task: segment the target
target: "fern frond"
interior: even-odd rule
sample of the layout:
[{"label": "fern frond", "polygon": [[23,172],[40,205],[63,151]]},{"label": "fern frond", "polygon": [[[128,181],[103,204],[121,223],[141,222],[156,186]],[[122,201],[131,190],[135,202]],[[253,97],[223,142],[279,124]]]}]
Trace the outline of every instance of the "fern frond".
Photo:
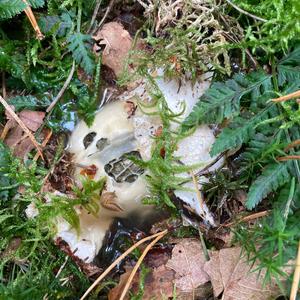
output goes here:
[{"label": "fern frond", "polygon": [[243,96],[250,93],[253,98],[260,96],[264,90],[268,90],[271,86],[271,76],[263,72],[253,72],[248,75],[240,74],[234,75],[233,79],[229,79],[225,83],[219,82],[214,83],[200,99],[198,103],[194,106],[193,110],[185,120],[182,125],[182,129],[186,130],[199,124],[206,123],[210,124],[213,123],[221,123],[226,118],[231,118],[239,113],[240,105],[240,101]]},{"label": "fern frond", "polygon": [[255,127],[263,120],[267,117],[267,109],[253,116],[251,119],[246,119],[241,117],[237,117],[232,121],[231,128],[226,128],[220,133],[212,147],[210,154],[213,156],[227,150],[236,148],[249,141],[250,137],[255,133]]},{"label": "fern frond", "polygon": [[261,175],[256,179],[249,189],[248,196],[246,201],[246,205],[247,209],[252,209],[259,203],[270,193],[276,191],[280,187],[286,184],[291,178],[289,171],[289,161],[284,163],[277,163],[268,165],[263,171]]},{"label": "fern frond", "polygon": [[84,69],[86,73],[91,74],[93,73],[94,69],[94,63],[90,49],[89,44],[91,42],[91,38],[90,35],[86,35],[79,32],[77,32],[69,36],[67,40],[68,44],[68,48],[71,52],[73,57],[78,64]]},{"label": "fern frond", "polygon": [[[25,2],[21,0],[0,0],[0,19],[9,19],[22,12],[26,7],[27,6]],[[45,0],[27,0],[28,3],[31,7],[36,8],[41,7],[45,4]]]},{"label": "fern frond", "polygon": [[300,82],[300,47],[298,47],[288,55],[282,59],[279,63],[277,67],[278,73],[278,82],[280,86],[281,86],[287,82],[289,82],[295,84],[296,81]]},{"label": "fern frond", "polygon": [[34,8],[38,8],[44,6],[45,2],[45,0],[27,0],[27,2],[30,6]]},{"label": "fern frond", "polygon": [[57,15],[49,16],[45,16],[41,18],[40,17],[39,23],[41,30],[44,34],[56,34],[60,37],[65,36],[74,28],[74,24],[71,17],[69,13],[64,13],[59,16]]},{"label": "fern frond", "polygon": [[47,97],[45,97],[41,99],[35,98],[37,97],[30,95],[26,95],[28,96],[18,96],[10,98],[9,101],[10,105],[13,105],[15,109],[16,112],[23,110],[23,109],[36,110],[45,108],[49,106],[51,102]]},{"label": "fern frond", "polygon": [[6,19],[11,18],[20,13],[26,8],[26,4],[21,0],[1,0],[0,3],[0,19]]},{"label": "fern frond", "polygon": [[261,133],[256,133],[253,137],[249,142],[245,150],[241,155],[242,162],[241,165],[246,167],[246,168],[257,161],[260,161],[264,159],[269,153],[273,151],[274,144],[278,144],[277,143],[272,136],[271,138]]}]

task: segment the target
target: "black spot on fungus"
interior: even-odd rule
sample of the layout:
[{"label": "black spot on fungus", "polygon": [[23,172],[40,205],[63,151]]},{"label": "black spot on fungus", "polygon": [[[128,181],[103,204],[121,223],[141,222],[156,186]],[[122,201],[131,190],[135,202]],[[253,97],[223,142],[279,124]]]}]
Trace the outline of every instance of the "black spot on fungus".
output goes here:
[{"label": "black spot on fungus", "polygon": [[91,132],[89,133],[85,136],[83,140],[83,144],[86,150],[88,148],[90,144],[94,141],[94,139],[97,134],[96,132]]}]

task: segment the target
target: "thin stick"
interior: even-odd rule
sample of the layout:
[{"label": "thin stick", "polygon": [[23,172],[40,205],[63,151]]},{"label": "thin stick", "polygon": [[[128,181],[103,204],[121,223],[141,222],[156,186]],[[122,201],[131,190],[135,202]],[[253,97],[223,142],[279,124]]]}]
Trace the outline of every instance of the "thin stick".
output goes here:
[{"label": "thin stick", "polygon": [[4,100],[6,97],[6,86],[5,77],[5,73],[3,70],[2,75],[2,93]]},{"label": "thin stick", "polygon": [[232,222],[227,224],[221,225],[224,227],[229,227],[233,225],[235,225],[242,222],[246,222],[259,218],[266,216],[270,213],[270,210],[266,210],[268,211],[264,211],[256,213],[246,216],[239,220],[235,222]]},{"label": "thin stick", "polygon": [[103,17],[99,23],[98,28],[99,29],[100,29],[105,20],[108,15],[108,14],[112,8],[114,4],[114,1],[116,0],[111,0],[109,3],[109,4]]},{"label": "thin stick", "polygon": [[271,100],[271,101],[276,102],[282,102],[292,99],[300,97],[300,90],[295,92],[294,92],[284,96],[277,98]]},{"label": "thin stick", "polygon": [[230,3],[230,5],[241,13],[246,15],[250,17],[259,21],[265,22],[269,21],[265,19],[252,14],[242,9],[233,3],[229,0],[225,0],[229,5]]},{"label": "thin stick", "polygon": [[289,155],[287,156],[279,157],[278,156],[277,161],[284,161],[291,160],[300,159],[300,155]]},{"label": "thin stick", "polygon": [[26,0],[23,0],[23,1],[27,6],[24,10],[33,28],[36,33],[37,39],[41,40],[45,37],[44,36],[41,31],[38,25],[35,17],[31,9],[31,8]]},{"label": "thin stick", "polygon": [[52,102],[48,107],[46,111],[48,113],[53,109],[56,104],[60,99],[63,95],[64,93],[71,81],[75,71],[75,61],[73,61],[72,66],[72,67],[68,76],[63,86],[57,95]]},{"label": "thin stick", "polygon": [[297,140],[296,140],[290,143],[284,150],[284,151],[288,151],[290,149],[295,147],[296,146],[300,145],[300,139],[299,139]]},{"label": "thin stick", "polygon": [[92,17],[90,25],[87,31],[87,33],[88,35],[91,31],[96,19],[98,12],[99,11],[102,0],[98,0],[95,6],[95,7]]},{"label": "thin stick", "polygon": [[0,137],[1,140],[4,140],[6,137],[8,133],[11,128],[11,126],[10,122],[7,122],[4,127]]},{"label": "thin stick", "polygon": [[290,300],[296,300],[297,293],[299,284],[300,276],[300,242],[299,240],[298,248],[298,252],[296,261],[295,265],[295,269],[294,274],[292,286],[290,296]]},{"label": "thin stick", "polygon": [[69,256],[66,256],[65,259],[64,263],[62,264],[55,277],[56,278],[58,278],[62,271],[66,265],[69,258]]},{"label": "thin stick", "polygon": [[9,113],[15,120],[23,130],[28,136],[36,148],[42,159],[44,160],[42,152],[39,145],[34,136],[31,132],[26,126],[23,122],[17,115],[10,106],[1,95],[0,97],[0,101],[5,108]]},{"label": "thin stick", "polygon": [[[195,176],[192,171],[190,173],[196,190],[196,194],[199,202],[200,204],[201,209],[204,215],[204,203],[203,198],[200,191],[199,192],[198,183]],[[200,229],[200,227],[198,230],[200,238],[201,245],[205,256],[206,261],[208,261],[210,259],[209,255],[205,242],[203,235]]]},{"label": "thin stick", "polygon": [[84,294],[80,299],[81,300],[85,299],[88,295],[95,287],[95,286],[99,284],[99,283],[111,270],[129,254],[140,245],[147,241],[162,235],[163,233],[166,234],[167,232],[167,230],[160,232],[144,238],[136,243],[127,250],[110,265],[95,281],[87,290]]},{"label": "thin stick", "polygon": [[149,251],[157,242],[159,240],[168,232],[160,232],[162,233],[158,236],[147,246],[138,260],[131,273],[129,277],[123,290],[121,295],[120,300],[124,300],[133,279],[137,271],[145,257]]},{"label": "thin stick", "polygon": [[[48,133],[43,142],[41,145],[42,149],[43,148],[46,146],[50,139],[52,135],[52,130],[48,130]],[[33,160],[33,161],[37,161],[40,156],[39,152],[37,152],[34,157]]]},{"label": "thin stick", "polygon": [[197,181],[195,175],[194,176],[193,172],[190,172],[193,182],[193,183],[195,187],[197,197],[200,204],[200,206],[203,212],[204,212],[204,202],[200,191],[199,190]]}]

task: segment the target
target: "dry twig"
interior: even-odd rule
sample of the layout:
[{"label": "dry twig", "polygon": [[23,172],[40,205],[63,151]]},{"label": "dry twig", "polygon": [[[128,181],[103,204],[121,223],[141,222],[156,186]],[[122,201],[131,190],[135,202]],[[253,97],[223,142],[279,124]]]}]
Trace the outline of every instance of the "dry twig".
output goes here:
[{"label": "dry twig", "polygon": [[258,218],[260,218],[266,216],[270,213],[270,210],[266,210],[268,211],[264,211],[256,213],[246,216],[235,222],[233,222],[226,224],[220,226],[227,227],[229,227],[233,225],[236,225],[242,222],[246,222],[257,219]]},{"label": "dry twig", "polygon": [[100,22],[98,23],[100,24],[98,26],[96,31],[95,29],[93,33],[100,29],[105,20],[106,19],[114,4],[115,0],[111,0],[108,5],[104,15]]},{"label": "dry twig", "polygon": [[300,139],[296,140],[290,143],[284,150],[285,151],[291,150],[290,149],[295,147],[299,145],[300,145]]},{"label": "dry twig", "polygon": [[140,245],[147,241],[162,235],[165,235],[167,232],[167,230],[163,230],[165,231],[160,232],[144,238],[136,243],[127,250],[110,265],[95,281],[87,290],[84,294],[80,299],[80,300],[84,300],[88,295],[111,270],[129,254]]},{"label": "dry twig", "polygon": [[292,99],[300,97],[300,90],[295,92],[294,92],[284,96],[282,96],[278,98],[272,99],[273,102],[282,102]]},{"label": "dry twig", "polygon": [[31,9],[31,8],[26,0],[23,0],[23,1],[27,6],[24,10],[33,28],[36,33],[37,39],[41,40],[45,37],[44,36],[41,31],[38,25],[35,17]]},{"label": "dry twig", "polygon": [[165,236],[167,232],[165,231],[163,232],[161,232],[159,236],[158,236],[147,246],[138,260],[131,273],[128,279],[120,297],[120,300],[124,300],[133,279],[135,275],[143,260],[149,251],[157,242],[159,240],[164,236]]},{"label": "dry twig", "polygon": [[95,6],[95,7],[92,17],[90,25],[87,31],[87,35],[88,34],[92,31],[97,15],[100,8],[100,7],[102,0],[98,0]]},{"label": "dry twig", "polygon": [[73,61],[71,69],[69,74],[63,86],[57,95],[48,107],[46,111],[48,113],[53,109],[56,104],[60,99],[63,95],[65,91],[70,83],[73,77],[75,70],[75,61]]},{"label": "dry twig", "polygon": [[15,120],[27,135],[30,139],[32,143],[33,143],[42,159],[44,160],[42,152],[39,144],[36,140],[34,136],[31,132],[26,126],[23,122],[13,110],[11,107],[5,100],[1,95],[0,97],[0,101],[4,107]]},{"label": "dry twig", "polygon": [[289,156],[285,156],[279,157],[278,156],[277,161],[284,161],[293,160],[300,159],[300,155],[287,155]]},{"label": "dry twig", "polygon": [[266,22],[267,22],[267,20],[263,18],[259,17],[244,10],[239,7],[233,3],[229,0],[225,0],[226,2],[241,13],[250,17],[259,21]]},{"label": "dry twig", "polygon": [[294,274],[292,286],[290,296],[290,300],[296,300],[297,295],[298,291],[299,282],[300,278],[300,242],[299,240],[298,248],[298,252],[296,261],[295,265],[295,269]]},{"label": "dry twig", "polygon": [[[42,144],[41,145],[42,149],[43,148],[46,146],[50,139],[52,135],[52,130],[48,130],[48,132]],[[34,157],[33,160],[33,161],[37,161],[40,156],[39,152],[37,152]]]}]

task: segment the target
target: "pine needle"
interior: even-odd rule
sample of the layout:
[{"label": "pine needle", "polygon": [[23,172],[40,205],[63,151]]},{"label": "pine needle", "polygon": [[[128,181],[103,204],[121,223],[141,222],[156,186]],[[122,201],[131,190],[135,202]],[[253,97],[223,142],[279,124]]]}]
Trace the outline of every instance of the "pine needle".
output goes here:
[{"label": "pine needle", "polygon": [[286,161],[291,160],[300,159],[300,155],[289,155],[287,156],[279,157],[278,156],[277,161]]},{"label": "pine needle", "polygon": [[[42,144],[41,145],[43,149],[46,146],[50,139],[52,135],[52,130],[48,130],[48,132]],[[34,157],[33,160],[33,161],[37,161],[40,156],[40,154],[41,153],[37,152]]]},{"label": "pine needle", "polygon": [[290,300],[296,300],[297,295],[298,291],[299,282],[300,278],[300,242],[299,240],[298,248],[298,252],[296,261],[295,265],[295,269],[294,274],[292,286],[290,296]]},{"label": "pine needle", "polygon": [[158,236],[147,246],[138,260],[131,273],[129,277],[123,290],[121,295],[120,300],[124,300],[133,279],[135,275],[143,260],[149,251],[157,242],[159,240],[164,236],[166,235],[167,231],[160,232],[160,235]]},{"label": "pine needle", "polygon": [[236,222],[232,222],[227,224],[221,225],[224,227],[229,227],[233,225],[236,225],[242,222],[248,222],[252,220],[254,220],[258,218],[261,218],[268,215],[270,212],[270,210],[265,210],[267,211],[264,211],[256,213],[246,216],[242,218]]},{"label": "pine needle", "polygon": [[87,290],[84,294],[80,299],[80,300],[84,300],[89,294],[99,283],[111,270],[129,254],[140,245],[147,241],[152,239],[158,237],[165,235],[167,233],[167,229],[163,231],[144,238],[136,243],[127,250],[110,265],[95,281]]},{"label": "pine needle", "polygon": [[296,140],[290,143],[284,150],[284,151],[288,151],[288,150],[297,146],[300,145],[300,139]]},{"label": "pine needle", "polygon": [[9,113],[15,120],[27,135],[30,139],[32,143],[33,143],[42,159],[44,160],[42,152],[39,144],[36,140],[34,136],[31,132],[26,126],[23,122],[13,110],[11,107],[5,100],[1,95],[0,97],[0,101],[5,108]]},{"label": "pine needle", "polygon": [[294,92],[284,96],[277,98],[271,100],[274,102],[282,102],[296,98],[300,97],[300,90],[295,92]]},{"label": "pine needle", "polygon": [[35,17],[31,9],[31,8],[26,0],[23,0],[23,1],[27,6],[24,10],[33,28],[36,33],[37,39],[41,40],[45,37],[44,36],[41,31],[38,25]]}]

